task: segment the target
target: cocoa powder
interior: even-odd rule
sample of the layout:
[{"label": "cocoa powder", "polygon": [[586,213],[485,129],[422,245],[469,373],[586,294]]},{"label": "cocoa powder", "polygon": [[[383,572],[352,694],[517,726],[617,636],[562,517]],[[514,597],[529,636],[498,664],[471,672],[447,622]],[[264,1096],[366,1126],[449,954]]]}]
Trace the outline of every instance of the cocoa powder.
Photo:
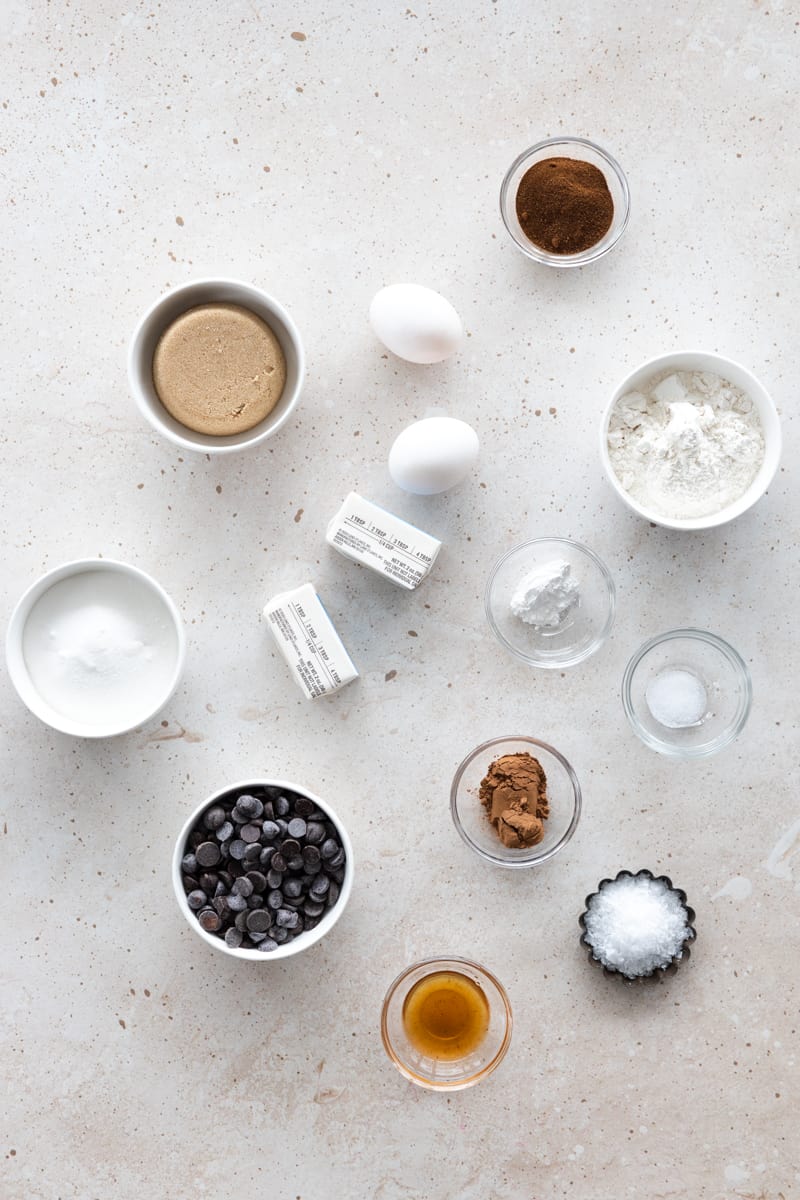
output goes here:
[{"label": "cocoa powder", "polygon": [[587,250],[601,240],[611,225],[614,213],[614,204],[603,172],[591,163],[564,157],[553,157],[536,162],[522,177],[516,195],[516,212],[521,228],[530,241],[549,253],[560,255],[571,255]]}]

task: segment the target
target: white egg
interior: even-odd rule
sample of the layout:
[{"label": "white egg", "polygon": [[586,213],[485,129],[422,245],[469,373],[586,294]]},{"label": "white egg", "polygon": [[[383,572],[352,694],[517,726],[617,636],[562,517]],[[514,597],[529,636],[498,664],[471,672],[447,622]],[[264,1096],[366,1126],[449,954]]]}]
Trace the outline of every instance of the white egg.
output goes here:
[{"label": "white egg", "polygon": [[374,332],[387,349],[399,357],[418,364],[427,364],[440,362],[452,355],[458,347],[463,337],[463,327],[457,312],[443,296],[429,288],[415,284],[406,283],[387,286],[377,292],[371,303],[369,317]]},{"label": "white egg", "polygon": [[479,439],[471,426],[460,420],[446,417],[432,417],[413,423],[398,435],[389,453],[389,471],[395,483],[405,491],[420,495],[429,495],[442,492],[461,482],[475,466],[479,451]]}]

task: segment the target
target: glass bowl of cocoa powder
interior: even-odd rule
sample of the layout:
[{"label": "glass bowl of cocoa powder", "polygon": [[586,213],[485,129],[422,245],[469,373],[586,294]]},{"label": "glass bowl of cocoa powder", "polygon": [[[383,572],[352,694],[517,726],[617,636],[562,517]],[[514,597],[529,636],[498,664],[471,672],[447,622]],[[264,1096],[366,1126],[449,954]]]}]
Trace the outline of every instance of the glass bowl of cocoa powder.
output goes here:
[{"label": "glass bowl of cocoa powder", "polygon": [[533,867],[548,861],[570,841],[579,821],[582,801],[580,784],[573,768],[560,752],[547,743],[527,735],[508,735],[491,739],[472,750],[458,767],[452,783],[450,802],[452,819],[461,838],[476,854],[493,865],[514,869]]},{"label": "glass bowl of cocoa powder", "polygon": [[503,221],[514,242],[531,259],[549,266],[570,267],[585,265],[603,256],[618,242],[628,223],[630,212],[630,191],[622,168],[610,154],[589,140],[575,137],[556,137],[540,142],[526,150],[515,159],[503,180],[500,196],[500,208]]}]

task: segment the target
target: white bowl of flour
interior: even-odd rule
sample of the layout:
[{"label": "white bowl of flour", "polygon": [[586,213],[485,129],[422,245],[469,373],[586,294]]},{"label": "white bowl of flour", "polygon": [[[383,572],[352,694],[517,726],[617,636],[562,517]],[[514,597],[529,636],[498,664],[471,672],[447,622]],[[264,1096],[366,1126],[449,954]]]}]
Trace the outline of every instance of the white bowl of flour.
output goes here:
[{"label": "white bowl of flour", "polygon": [[186,650],[184,629],[176,606],[157,582],[138,568],[114,560],[93,559],[70,562],[49,572],[25,592],[11,616],[5,646],[9,673],[20,697],[35,716],[57,730],[77,737],[100,738],[126,733],[150,720],[170,699],[182,675]]},{"label": "white bowl of flour", "polygon": [[601,458],[611,484],[623,500],[637,515],[672,529],[701,530],[724,524],[748,510],[765,492],[777,471],[781,450],[781,427],[775,405],[763,385],[742,365],[718,355],[702,352],[679,352],[651,359],[623,380],[614,393],[606,409],[601,428]]}]

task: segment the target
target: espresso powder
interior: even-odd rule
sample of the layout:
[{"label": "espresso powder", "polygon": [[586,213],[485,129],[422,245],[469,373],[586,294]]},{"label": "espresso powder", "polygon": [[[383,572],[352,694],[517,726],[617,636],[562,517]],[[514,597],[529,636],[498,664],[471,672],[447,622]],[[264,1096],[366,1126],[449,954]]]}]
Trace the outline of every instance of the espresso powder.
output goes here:
[{"label": "espresso powder", "polygon": [[523,232],[535,245],[552,254],[569,255],[585,251],[601,240],[612,224],[614,204],[603,172],[589,162],[562,157],[554,157],[536,162],[522,177],[516,196],[516,213]]}]

